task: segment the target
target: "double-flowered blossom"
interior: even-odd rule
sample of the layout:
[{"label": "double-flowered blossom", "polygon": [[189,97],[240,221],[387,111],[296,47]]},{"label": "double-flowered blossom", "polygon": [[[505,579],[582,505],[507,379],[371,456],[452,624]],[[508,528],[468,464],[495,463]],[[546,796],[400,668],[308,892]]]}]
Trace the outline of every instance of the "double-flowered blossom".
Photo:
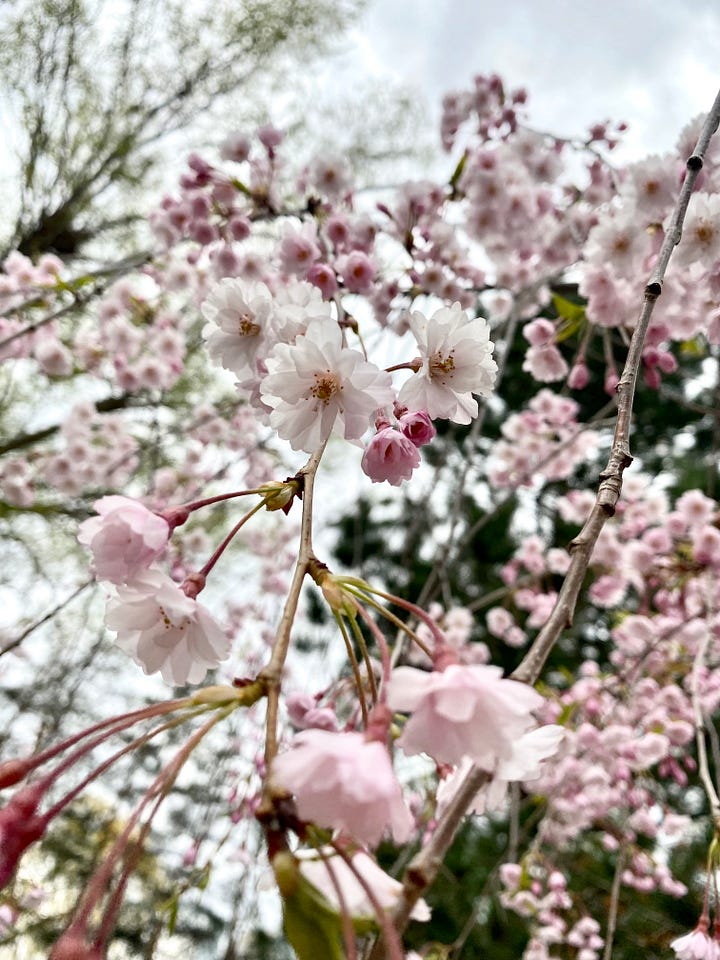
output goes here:
[{"label": "double-flowered blossom", "polygon": [[477,415],[478,405],[472,393],[485,397],[491,395],[498,367],[492,356],[494,347],[489,338],[489,324],[482,318],[469,320],[460,303],[456,302],[452,306],[438,310],[429,319],[417,310],[409,317],[409,325],[420,349],[422,366],[402,387],[398,400],[411,411],[426,411],[432,419],[439,418],[448,419],[461,424],[468,424]]},{"label": "double-flowered blossom", "polygon": [[372,414],[379,408],[391,404],[394,399],[390,375],[365,360],[361,353],[344,345],[342,330],[332,318],[313,319],[304,335],[298,336],[294,344],[278,343],[266,360],[268,375],[263,379],[260,388],[262,399],[271,410],[270,422],[282,438],[289,441],[293,449],[313,453],[334,431],[349,440],[358,440],[368,429]]},{"label": "double-flowered blossom", "polygon": [[417,447],[404,433],[392,427],[387,427],[378,431],[369,442],[363,455],[361,464],[363,472],[375,483],[386,481],[395,486],[399,486],[402,481],[410,479],[413,471],[421,462]]},{"label": "double-flowered blossom", "polygon": [[272,331],[273,297],[265,283],[226,278],[217,285],[202,305],[202,313],[208,322],[203,331],[209,354],[215,362],[240,376],[255,372],[256,360],[267,347]]},{"label": "double-flowered blossom", "polygon": [[393,671],[388,688],[388,705],[394,710],[411,713],[398,743],[407,754],[427,753],[439,763],[459,764],[465,756],[488,771],[494,771],[500,762],[510,763],[517,754],[517,741],[537,725],[531,713],[543,704],[543,697],[529,686],[519,682],[503,678],[500,667],[484,665],[463,665],[451,664],[443,671],[426,672],[412,667],[400,667]]},{"label": "double-flowered blossom", "polygon": [[[510,755],[498,760],[491,781],[481,788],[468,810],[480,814],[497,809],[505,800],[508,784],[512,782],[532,782],[540,778],[544,761],[556,754],[565,734],[563,727],[552,724],[547,724],[531,730],[519,737],[512,746]],[[466,756],[453,774],[439,785],[437,793],[437,815],[440,816],[471,769],[473,761]]]},{"label": "double-flowered blossom", "polygon": [[149,566],[165,550],[170,533],[169,524],[164,518],[152,512],[139,502],[123,496],[112,495],[101,498],[94,505],[99,515],[83,522],[79,528],[78,541],[92,550],[96,574],[99,579],[118,584],[125,583]]},{"label": "double-flowered blossom", "polygon": [[231,640],[224,628],[217,622],[205,607],[189,596],[165,574],[155,568],[144,571],[128,584],[116,586],[117,595],[109,600],[106,616],[106,625],[117,633],[117,644],[141,666],[145,673],[160,672],[166,682],[176,685],[200,683],[210,668],[216,667],[230,652]]},{"label": "double-flowered blossom", "polygon": [[272,776],[276,785],[295,794],[298,813],[301,818],[321,826],[345,831],[358,840],[371,845],[377,844],[388,827],[397,843],[407,842],[412,832],[413,818],[403,799],[401,787],[394,773],[389,754],[384,744],[376,740],[368,740],[362,733],[337,733],[314,729],[299,732],[294,739],[292,749],[274,759],[272,767]]}]

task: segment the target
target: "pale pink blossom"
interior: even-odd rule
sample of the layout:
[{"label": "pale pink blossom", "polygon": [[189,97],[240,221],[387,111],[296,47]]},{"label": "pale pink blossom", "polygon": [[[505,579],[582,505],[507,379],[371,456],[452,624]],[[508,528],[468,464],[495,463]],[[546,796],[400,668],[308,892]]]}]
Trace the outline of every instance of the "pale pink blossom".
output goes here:
[{"label": "pale pink blossom", "polygon": [[708,270],[720,256],[720,198],[717,194],[695,193],[690,198],[680,243],[674,252],[673,267],[686,267],[698,261]]},{"label": "pale pink blossom", "polygon": [[117,594],[109,600],[106,616],[106,625],[117,633],[117,645],[127,653],[149,674],[160,671],[164,680],[172,685],[195,684],[203,680],[209,668],[213,668],[229,655],[231,642],[226,630],[216,621],[205,607],[190,597],[167,576],[158,570],[150,569],[142,572],[129,584],[116,586]]},{"label": "pale pink blossom", "polygon": [[550,320],[543,318],[538,318],[524,325],[523,332],[523,336],[531,346],[536,347],[542,346],[554,342],[555,332],[555,326]]},{"label": "pale pink blossom", "polygon": [[506,632],[516,625],[516,621],[510,612],[504,608],[500,607],[493,607],[486,612],[486,622],[488,631],[495,637],[502,638]]},{"label": "pale pink blossom", "polygon": [[45,337],[34,348],[33,353],[42,371],[49,377],[67,377],[73,372],[73,355],[60,341],[53,337]]},{"label": "pale pink blossom", "polygon": [[324,299],[329,300],[337,290],[337,278],[335,272],[329,265],[322,263],[314,263],[307,274],[307,280],[319,289]]},{"label": "pale pink blossom", "polygon": [[411,667],[399,667],[393,671],[388,688],[388,703],[391,709],[411,713],[398,743],[408,755],[426,752],[438,762],[458,764],[465,755],[486,769],[494,770],[497,762],[512,758],[515,741],[536,725],[531,711],[538,709],[544,702],[540,694],[525,684],[503,678],[500,667],[481,665],[463,666],[449,665],[445,671],[428,673]]},{"label": "pale pink blossom", "polygon": [[[370,888],[383,909],[390,912],[398,905],[403,889],[402,884],[384,872],[367,852],[360,850],[351,855],[352,868],[330,846],[317,851],[299,851],[296,855],[300,863],[300,872],[312,885],[318,889],[335,909],[340,913],[341,905],[336,886],[340,888],[345,908],[353,919],[376,919],[376,915],[365,888],[358,878],[358,874]],[[409,916],[416,921],[426,921],[430,919],[430,909],[424,900],[420,898]]]},{"label": "pale pink blossom", "polygon": [[380,741],[369,741],[360,732],[337,733],[314,729],[304,731],[296,735],[291,749],[275,758],[272,768],[274,782],[295,795],[298,814],[302,819],[321,826],[346,831],[356,839],[371,845],[378,843],[388,827],[397,843],[408,841],[413,828],[413,819],[403,799],[401,787],[394,773],[388,751]]},{"label": "pale pink blossom", "polygon": [[371,415],[379,408],[392,403],[394,399],[390,376],[365,360],[361,353],[343,346],[342,332],[334,319],[313,319],[304,336],[299,336],[293,345],[282,343],[276,345],[266,361],[268,374],[261,383],[260,390],[263,402],[271,408],[270,421],[281,437],[289,441],[293,449],[311,453],[334,432],[350,440],[358,440],[368,428]]},{"label": "pale pink blossom", "polygon": [[278,252],[282,269],[285,274],[295,274],[302,277],[306,276],[313,263],[321,257],[321,251],[317,243],[317,231],[314,221],[303,223],[298,229],[286,224]]},{"label": "pale pink blossom", "polygon": [[353,251],[346,256],[339,258],[336,264],[336,268],[342,275],[346,289],[352,293],[365,294],[370,293],[376,272],[376,268],[368,256],[360,251]]},{"label": "pale pink blossom", "polygon": [[351,185],[352,176],[349,166],[344,158],[335,156],[318,156],[310,168],[310,183],[324,195],[333,198],[337,197],[348,191]]},{"label": "pale pink blossom", "polygon": [[568,365],[557,347],[552,343],[539,346],[532,346],[527,350],[522,367],[524,371],[529,372],[538,382],[550,382],[565,379],[568,373]]},{"label": "pale pink blossom", "polygon": [[317,728],[332,731],[338,730],[338,722],[335,713],[328,707],[321,708],[317,704],[316,698],[307,693],[290,693],[287,698],[286,705],[290,721],[297,729],[308,729]]},{"label": "pale pink blossom", "polygon": [[362,471],[375,483],[386,481],[395,486],[399,486],[403,480],[410,480],[413,470],[421,463],[417,447],[402,433],[390,426],[377,432],[372,438],[365,449],[361,463]]},{"label": "pale pink blossom", "polygon": [[224,159],[236,162],[243,162],[248,158],[251,147],[251,142],[248,136],[240,132],[234,132],[227,137],[220,146],[220,155]]},{"label": "pale pink blossom", "polygon": [[99,515],[82,522],[78,534],[78,541],[91,549],[97,577],[117,584],[127,582],[147,567],[164,552],[170,535],[170,528],[166,520],[148,509],[139,502],[123,496],[111,495],[96,501],[94,506]]},{"label": "pale pink blossom", "polygon": [[633,196],[638,212],[650,221],[662,221],[678,193],[677,165],[670,157],[653,155],[638,163],[630,165],[628,169],[628,176]]},{"label": "pale pink blossom", "polygon": [[420,349],[422,366],[402,387],[398,400],[411,411],[426,411],[430,417],[448,419],[461,424],[469,424],[479,411],[473,393],[487,398],[492,392],[498,367],[492,356],[494,346],[489,339],[489,325],[483,318],[469,319],[458,302],[451,307],[438,310],[428,319],[416,310],[410,316],[409,325]]},{"label": "pale pink blossom", "polygon": [[[509,782],[533,782],[542,776],[544,762],[556,754],[565,735],[564,727],[550,724],[538,727],[523,734],[512,744],[510,755],[503,759],[499,759],[494,769],[487,769],[493,776],[477,793],[468,811],[480,814],[497,809],[504,803]],[[454,773],[439,785],[437,793],[437,817],[441,815],[473,766],[472,758],[464,757]]]},{"label": "pale pink blossom", "polygon": [[256,359],[268,346],[269,339],[272,335],[272,320],[273,302],[271,293],[264,283],[226,278],[216,285],[200,308],[208,322],[203,331],[210,357],[218,364],[236,373],[240,377],[245,373],[255,374]]},{"label": "pale pink blossom", "polygon": [[717,960],[720,955],[720,951],[717,941],[709,937],[705,925],[699,925],[695,930],[673,941],[670,945],[671,949],[675,952],[677,960]]},{"label": "pale pink blossom", "polygon": [[590,232],[585,247],[585,257],[586,261],[604,268],[609,264],[623,276],[631,276],[633,272],[649,249],[647,234],[631,212],[619,213],[612,211],[601,215],[596,226]]}]

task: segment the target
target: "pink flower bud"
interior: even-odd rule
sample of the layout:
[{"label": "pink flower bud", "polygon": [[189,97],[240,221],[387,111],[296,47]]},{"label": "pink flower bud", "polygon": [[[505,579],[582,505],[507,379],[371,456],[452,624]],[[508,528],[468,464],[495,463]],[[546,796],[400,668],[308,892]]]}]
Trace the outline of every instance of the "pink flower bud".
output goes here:
[{"label": "pink flower bud", "polygon": [[543,318],[539,318],[526,324],[523,330],[523,337],[533,346],[542,346],[552,342],[555,335],[555,328],[552,322]]},{"label": "pink flower bud", "polygon": [[334,271],[327,264],[321,263],[315,263],[308,272],[307,276],[307,280],[320,289],[325,300],[330,300],[337,289],[337,281]]},{"label": "pink flower bud", "polygon": [[589,369],[583,361],[579,361],[574,365],[570,371],[567,382],[569,388],[573,390],[580,390],[586,387],[590,378]]},{"label": "pink flower bud", "polygon": [[0,810],[0,890],[4,888],[13,875],[18,862],[26,849],[43,835],[47,826],[47,819],[35,813],[45,787],[41,783],[21,789],[6,806]]},{"label": "pink flower bud", "polygon": [[424,411],[416,411],[418,412],[406,413],[399,418],[399,427],[402,432],[416,447],[420,447],[432,441],[436,434],[436,430],[428,414]]},{"label": "pink flower bud", "polygon": [[362,294],[370,292],[375,275],[375,268],[368,256],[364,253],[359,251],[353,251],[337,265],[341,270],[346,288],[351,292]]},{"label": "pink flower bud", "polygon": [[270,153],[282,142],[284,135],[282,131],[270,124],[266,124],[258,129],[256,132],[257,137]]},{"label": "pink flower bud", "polygon": [[361,464],[363,472],[375,483],[386,481],[395,486],[399,486],[402,481],[410,478],[413,471],[420,463],[420,457],[415,444],[399,431],[392,428],[387,428],[378,432],[371,440],[365,450]]}]

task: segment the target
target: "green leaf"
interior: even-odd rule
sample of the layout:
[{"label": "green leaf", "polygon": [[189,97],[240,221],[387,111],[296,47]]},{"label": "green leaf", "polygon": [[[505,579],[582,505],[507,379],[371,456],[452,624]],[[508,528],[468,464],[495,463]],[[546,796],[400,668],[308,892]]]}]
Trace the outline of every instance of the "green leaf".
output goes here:
[{"label": "green leaf", "polygon": [[586,316],[586,305],[575,303],[555,293],[552,297],[553,306],[561,320],[556,333],[556,342],[561,342],[577,334],[585,322]]},{"label": "green leaf", "polygon": [[284,931],[299,960],[345,960],[342,932],[342,920],[340,915],[320,892],[302,876],[297,859],[290,852],[281,852],[274,857],[272,864],[278,886],[283,902]]},{"label": "green leaf", "polygon": [[466,150],[460,159],[450,179],[450,186],[454,191],[465,168],[468,156],[468,151]]},{"label": "green leaf", "polygon": [[179,903],[177,894],[175,895],[170,902],[168,906],[168,931],[169,935],[173,935],[176,927]]}]

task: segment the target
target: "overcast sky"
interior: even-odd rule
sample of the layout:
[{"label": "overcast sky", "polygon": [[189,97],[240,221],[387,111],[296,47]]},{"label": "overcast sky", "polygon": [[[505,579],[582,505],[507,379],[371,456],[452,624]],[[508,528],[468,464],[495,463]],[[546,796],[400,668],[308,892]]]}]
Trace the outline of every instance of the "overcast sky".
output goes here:
[{"label": "overcast sky", "polygon": [[583,132],[591,123],[606,118],[630,122],[625,159],[636,158],[672,147],[686,120],[709,109],[720,81],[720,1],[711,0],[526,0],[372,0],[361,24],[352,31],[347,67],[348,76],[369,74],[415,88],[429,106],[436,110],[444,91],[468,86],[474,73],[499,72],[512,87],[523,85],[529,89],[532,125],[562,134]]}]

